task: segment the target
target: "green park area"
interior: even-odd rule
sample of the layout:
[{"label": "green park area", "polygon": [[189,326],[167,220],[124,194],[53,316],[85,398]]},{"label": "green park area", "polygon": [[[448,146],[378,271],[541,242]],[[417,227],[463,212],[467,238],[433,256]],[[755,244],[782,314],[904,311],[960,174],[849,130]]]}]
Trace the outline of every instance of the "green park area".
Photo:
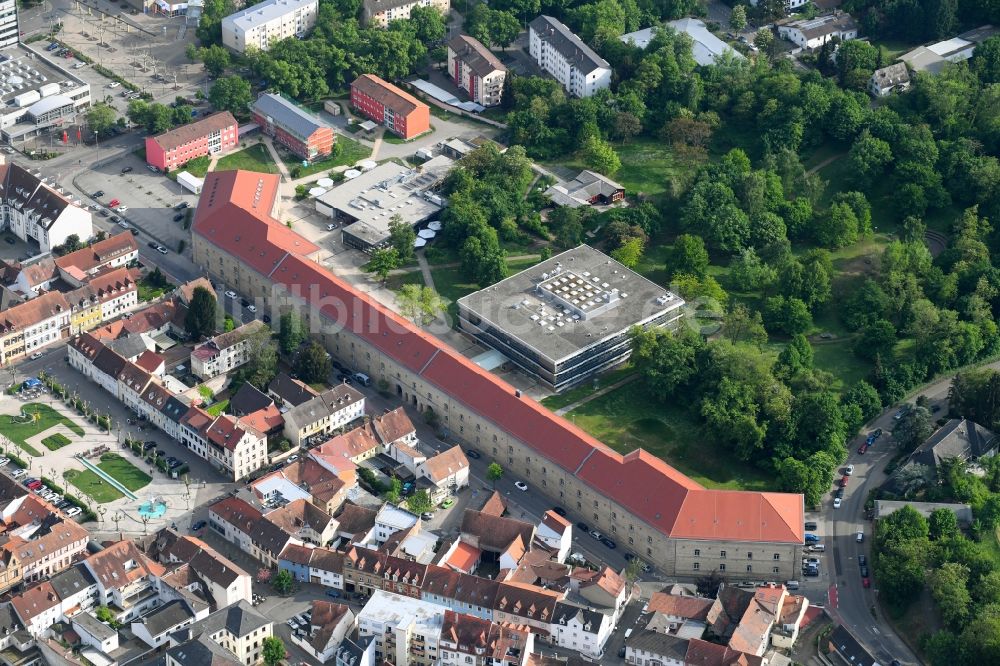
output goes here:
[{"label": "green park area", "polygon": [[42,439],[42,444],[46,446],[49,450],[54,451],[71,443],[71,439],[60,433],[55,433]]},{"label": "green park area", "polygon": [[6,415],[0,416],[0,433],[7,437],[14,444],[33,456],[40,456],[39,451],[25,441],[57,425],[63,425],[80,437],[84,436],[84,429],[46,404],[30,403],[23,406],[20,415]]},{"label": "green park area", "polygon": [[336,167],[353,165],[371,156],[371,149],[359,142],[341,134],[337,134],[332,153],[330,157],[303,166],[301,160],[286,150],[279,148],[279,153],[292,178],[296,179],[318,174],[322,174]]},{"label": "green park area", "polygon": [[228,155],[219,159],[214,170],[215,172],[234,170],[245,170],[257,172],[274,174],[280,171],[264,144],[258,143],[240,151]]},{"label": "green park area", "polygon": [[101,456],[101,461],[97,466],[129,490],[134,492],[146,486],[152,480],[150,476],[119,455],[112,453],[106,453]]},{"label": "green park area", "polygon": [[[106,503],[114,501],[123,497],[122,493],[91,469],[77,470],[70,469],[63,474],[66,481],[99,503]],[[117,454],[106,452],[96,466],[130,491],[135,492],[146,486],[151,481],[151,477]]]},{"label": "green park area", "polygon": [[66,481],[97,502],[102,504],[121,499],[124,495],[90,469],[85,470],[66,470],[64,474]]}]

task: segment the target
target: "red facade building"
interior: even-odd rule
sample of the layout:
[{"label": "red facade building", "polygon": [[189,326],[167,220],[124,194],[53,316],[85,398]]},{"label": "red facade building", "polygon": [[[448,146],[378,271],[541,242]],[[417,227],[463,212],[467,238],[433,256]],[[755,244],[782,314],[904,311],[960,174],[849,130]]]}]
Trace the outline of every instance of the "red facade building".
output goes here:
[{"label": "red facade building", "polygon": [[165,172],[177,169],[192,159],[222,152],[236,147],[238,143],[238,123],[230,112],[224,111],[177,128],[154,137],[147,137],[145,142],[147,163]]},{"label": "red facade building", "polygon": [[303,160],[312,161],[323,159],[331,154],[335,138],[332,128],[316,116],[300,108],[293,103],[276,94],[265,93],[258,98],[253,107],[254,121],[259,124],[263,132],[273,138]]},{"label": "red facade building", "polygon": [[403,139],[413,138],[430,130],[430,111],[428,106],[395,86],[374,75],[364,74],[356,79],[351,86],[351,106],[363,115],[382,125]]}]

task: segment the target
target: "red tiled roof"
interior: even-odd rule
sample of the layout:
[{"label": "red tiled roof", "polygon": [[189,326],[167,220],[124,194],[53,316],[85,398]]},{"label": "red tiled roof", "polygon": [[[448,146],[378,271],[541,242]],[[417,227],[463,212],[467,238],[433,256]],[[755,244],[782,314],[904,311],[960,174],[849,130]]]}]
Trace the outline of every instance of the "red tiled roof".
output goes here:
[{"label": "red tiled roof", "polygon": [[132,231],[125,231],[81,249],[55,259],[56,266],[65,270],[72,266],[84,272],[89,272],[102,265],[113,260],[117,257],[138,251],[138,246]]},{"label": "red tiled roof", "polygon": [[446,564],[456,570],[467,573],[472,573],[472,568],[480,559],[482,552],[477,548],[464,542],[459,542],[454,551],[447,561]]},{"label": "red tiled roof", "polygon": [[245,424],[262,433],[267,433],[282,426],[284,421],[279,409],[273,403],[267,407],[240,417],[240,423]]},{"label": "red tiled roof", "polygon": [[53,587],[48,581],[44,581],[40,584],[12,598],[11,602],[17,614],[25,624],[29,624],[35,617],[59,604],[60,600]]},{"label": "red tiled roof", "polygon": [[362,74],[350,85],[365,95],[377,101],[397,114],[407,115],[416,109],[428,106],[415,97],[375,75],[371,74]]},{"label": "red tiled roof", "polygon": [[282,286],[291,294],[317,306],[323,315],[432,384],[559,466],[577,476],[663,533],[676,538],[702,538],[803,543],[803,500],[801,495],[707,490],[654,456],[640,449],[623,457],[565,419],[560,418],[487,371],[302,255],[314,252],[317,247],[269,217],[278,181],[277,176],[244,172],[209,173],[199,206],[193,231]]},{"label": "red tiled roof", "polygon": [[229,111],[223,111],[211,115],[150,138],[155,142],[165,151],[169,151],[206,136],[214,132],[219,132],[228,128],[237,126],[237,121]]},{"label": "red tiled roof", "polygon": [[136,359],[135,364],[147,372],[154,373],[164,361],[159,355],[154,352],[148,350],[144,352]]}]

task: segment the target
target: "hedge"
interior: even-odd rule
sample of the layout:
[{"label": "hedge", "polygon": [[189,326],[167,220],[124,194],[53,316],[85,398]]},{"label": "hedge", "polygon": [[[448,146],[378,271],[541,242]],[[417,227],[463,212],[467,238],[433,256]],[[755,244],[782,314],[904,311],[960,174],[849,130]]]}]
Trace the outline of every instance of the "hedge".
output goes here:
[{"label": "hedge", "polygon": [[7,453],[6,456],[9,460],[15,463],[23,469],[27,470],[28,466],[26,462],[16,455],[12,453]]}]

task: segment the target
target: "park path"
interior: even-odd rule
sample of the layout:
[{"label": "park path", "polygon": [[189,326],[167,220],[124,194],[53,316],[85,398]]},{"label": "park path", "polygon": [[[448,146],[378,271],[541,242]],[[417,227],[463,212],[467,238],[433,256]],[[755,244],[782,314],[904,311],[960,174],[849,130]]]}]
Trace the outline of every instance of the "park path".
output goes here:
[{"label": "park path", "polygon": [[575,402],[555,410],[555,414],[562,416],[583,405],[611,391],[615,390],[636,380],[640,377],[640,373],[636,372],[614,383],[604,387]]},{"label": "park path", "polygon": [[430,267],[427,261],[423,250],[418,250],[415,254],[425,285],[436,292],[436,289]]},{"label": "park path", "polygon": [[819,170],[839,159],[843,157],[842,153],[829,157],[813,167],[807,170],[807,174],[811,174],[815,173]]},{"label": "park path", "polygon": [[371,155],[369,159],[376,160],[383,143],[383,137],[385,132],[385,128],[383,127],[378,130],[378,131],[373,144],[372,151]]}]

